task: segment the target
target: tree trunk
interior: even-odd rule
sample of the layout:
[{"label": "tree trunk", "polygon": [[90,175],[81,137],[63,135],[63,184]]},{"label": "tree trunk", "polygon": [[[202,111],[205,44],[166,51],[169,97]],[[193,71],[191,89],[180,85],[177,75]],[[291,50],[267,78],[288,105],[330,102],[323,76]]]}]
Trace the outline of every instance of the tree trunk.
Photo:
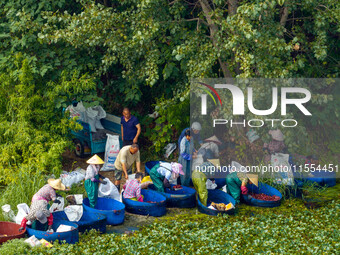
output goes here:
[{"label": "tree trunk", "polygon": [[[213,21],[211,17],[212,9],[209,4],[208,0],[199,0],[199,2],[203,11],[203,12],[208,24],[210,32],[210,37],[215,48],[216,46],[217,50],[219,48],[217,38],[217,36],[219,29],[215,22]],[[225,78],[230,77],[232,77],[232,75],[230,71],[226,61],[224,61],[220,58],[218,58],[218,60],[224,76]]]}]

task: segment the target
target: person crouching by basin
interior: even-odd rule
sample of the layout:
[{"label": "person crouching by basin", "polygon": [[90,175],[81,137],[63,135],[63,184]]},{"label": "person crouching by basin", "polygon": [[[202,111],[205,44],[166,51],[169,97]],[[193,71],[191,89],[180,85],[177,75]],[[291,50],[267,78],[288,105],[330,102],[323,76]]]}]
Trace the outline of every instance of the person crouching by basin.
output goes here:
[{"label": "person crouching by basin", "polygon": [[181,164],[174,162],[169,163],[167,162],[161,162],[150,169],[150,176],[153,183],[157,191],[161,192],[165,192],[165,188],[169,188],[171,187],[170,182],[169,182],[171,178],[175,181],[179,176],[180,175],[184,175],[184,173],[182,169],[183,168]]},{"label": "person crouching by basin", "polygon": [[138,173],[135,174],[135,179],[132,180],[128,180],[127,183],[123,186],[124,190],[123,197],[126,199],[130,199],[136,201],[143,202],[144,197],[143,196],[141,193],[141,182],[144,176],[143,173],[138,172]]},{"label": "person crouching by basin", "polygon": [[258,175],[254,174],[247,173],[241,172],[233,172],[226,177],[226,182],[227,190],[228,194],[232,196],[235,200],[238,205],[240,203],[241,195],[247,195],[246,199],[250,200],[252,198],[250,194],[248,196],[248,192],[247,184],[253,184],[258,187]]}]

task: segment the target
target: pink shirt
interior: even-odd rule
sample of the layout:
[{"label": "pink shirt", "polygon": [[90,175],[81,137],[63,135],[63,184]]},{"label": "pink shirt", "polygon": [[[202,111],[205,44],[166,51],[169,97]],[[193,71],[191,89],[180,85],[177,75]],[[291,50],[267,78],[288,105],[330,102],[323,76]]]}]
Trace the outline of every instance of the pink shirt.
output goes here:
[{"label": "pink shirt", "polygon": [[48,202],[56,199],[56,193],[54,189],[48,184],[46,184],[33,196],[32,201],[32,202],[38,200],[46,200]]}]

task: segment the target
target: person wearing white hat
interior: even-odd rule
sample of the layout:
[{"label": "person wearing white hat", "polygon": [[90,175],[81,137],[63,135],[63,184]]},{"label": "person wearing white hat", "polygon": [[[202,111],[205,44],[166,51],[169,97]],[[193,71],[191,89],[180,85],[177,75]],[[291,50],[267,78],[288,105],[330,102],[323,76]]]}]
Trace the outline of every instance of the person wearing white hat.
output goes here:
[{"label": "person wearing white hat", "polygon": [[84,182],[86,192],[88,196],[90,207],[95,208],[97,202],[98,196],[98,191],[99,183],[107,184],[105,183],[107,182],[99,179],[103,179],[104,177],[100,175],[99,176],[100,165],[104,164],[104,161],[96,154],[87,161],[85,162],[89,164],[89,165],[86,170],[85,179],[85,184]]},{"label": "person wearing white hat", "polygon": [[268,133],[272,136],[272,140],[268,143],[264,143],[263,150],[267,151],[269,154],[266,155],[264,160],[265,160],[266,163],[270,162],[271,157],[270,155],[272,154],[284,152],[284,151],[286,148],[286,146],[284,142],[284,136],[282,132],[278,129],[274,130],[270,130]]},{"label": "person wearing white hat", "polygon": [[244,195],[248,195],[247,198],[252,198],[248,194],[247,184],[253,184],[258,187],[258,175],[256,174],[247,173],[243,172],[234,172],[227,175],[226,180],[227,191],[229,195],[230,195],[235,199],[236,203],[240,203],[241,198],[241,194]]},{"label": "person wearing white hat", "polygon": [[204,140],[204,142],[201,146],[199,150],[197,151],[197,155],[202,155],[202,156],[205,162],[208,159],[212,159],[219,158],[219,147],[217,147],[223,143],[215,136],[215,135],[211,137]]},{"label": "person wearing white hat", "polygon": [[200,144],[204,143],[203,142],[200,135],[200,132],[202,128],[200,123],[198,122],[193,122],[191,126],[191,128],[186,128],[182,131],[178,140],[178,147],[180,150],[180,145],[183,138],[184,136],[185,138],[185,132],[188,130],[190,130],[191,135],[194,145],[194,141],[196,141]]},{"label": "person wearing white hat", "polygon": [[44,231],[48,230],[50,231],[52,230],[53,220],[53,216],[47,208],[48,203],[44,200],[38,200],[31,204],[29,213],[24,217],[21,223],[21,227],[19,228],[19,232],[20,232],[26,228],[27,224],[28,221],[32,222],[31,228],[37,230]]}]

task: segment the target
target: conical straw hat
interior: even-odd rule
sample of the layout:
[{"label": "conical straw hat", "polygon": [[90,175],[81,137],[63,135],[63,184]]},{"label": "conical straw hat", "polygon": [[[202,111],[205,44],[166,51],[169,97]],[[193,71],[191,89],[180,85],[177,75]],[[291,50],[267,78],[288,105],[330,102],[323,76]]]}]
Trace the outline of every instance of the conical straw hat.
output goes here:
[{"label": "conical straw hat", "polygon": [[247,173],[246,175],[251,182],[258,187],[258,176],[257,174],[253,174]]},{"label": "conical straw hat", "polygon": [[221,142],[215,135],[211,137],[204,140],[204,141],[209,142],[214,142],[220,145],[223,143]]},{"label": "conical straw hat", "polygon": [[218,159],[208,159],[208,161],[214,165],[216,167],[220,166],[220,160]]},{"label": "conical straw hat", "polygon": [[48,184],[53,188],[59,190],[64,190],[66,189],[65,185],[61,182],[61,179],[48,179]]},{"label": "conical straw hat", "polygon": [[91,164],[104,164],[104,161],[96,154],[88,160],[87,159],[86,163]]}]

